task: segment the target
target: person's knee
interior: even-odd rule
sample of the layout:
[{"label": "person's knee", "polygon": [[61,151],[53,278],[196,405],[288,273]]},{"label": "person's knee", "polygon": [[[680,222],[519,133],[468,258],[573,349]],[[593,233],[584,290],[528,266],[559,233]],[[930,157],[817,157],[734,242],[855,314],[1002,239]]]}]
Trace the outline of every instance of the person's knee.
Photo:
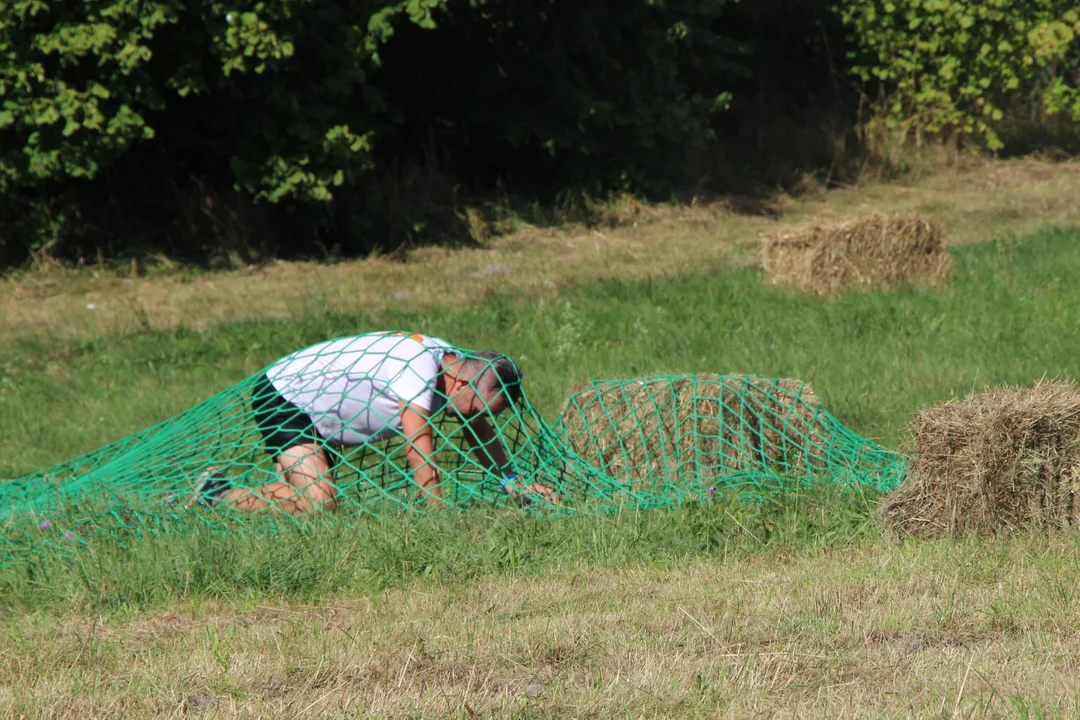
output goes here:
[{"label": "person's knee", "polygon": [[339,493],[336,487],[330,483],[322,482],[317,482],[308,487],[304,492],[304,497],[315,507],[327,511],[332,511],[336,509],[338,505],[338,497]]},{"label": "person's knee", "polygon": [[265,509],[271,510],[287,514],[298,514],[310,510],[309,505],[295,487],[282,483],[275,483],[258,489],[254,492],[259,496]]},{"label": "person's knee", "polygon": [[289,476],[289,482],[286,486],[289,490],[289,500],[305,508],[305,512],[312,507],[330,510],[336,508],[339,492],[335,485],[324,478],[313,478],[305,474],[294,475]]},{"label": "person's knee", "polygon": [[275,465],[287,470],[291,470],[298,467],[311,467],[317,469],[328,467],[328,462],[326,452],[316,444],[301,444],[284,449],[276,458]]},{"label": "person's knee", "polygon": [[338,497],[339,492],[335,485],[327,481],[315,482],[311,487],[311,494],[313,498],[323,502],[334,501]]}]

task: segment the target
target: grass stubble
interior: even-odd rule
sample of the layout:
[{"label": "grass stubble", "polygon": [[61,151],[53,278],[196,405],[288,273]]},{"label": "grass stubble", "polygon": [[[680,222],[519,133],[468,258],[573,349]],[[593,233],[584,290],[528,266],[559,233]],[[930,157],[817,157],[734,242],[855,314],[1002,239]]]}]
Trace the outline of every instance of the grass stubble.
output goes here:
[{"label": "grass stubble", "polygon": [[715,551],[609,563],[587,554],[585,562],[479,575],[473,578],[406,582],[379,592],[336,592],[309,603],[266,594],[244,600],[208,597],[125,614],[29,613],[4,628],[0,712],[11,717],[562,717],[1071,717],[1079,710],[1074,666],[1078,648],[1077,538],[1069,534],[940,540],[903,544],[884,541],[871,530],[853,530],[816,549],[776,539],[792,529],[774,526],[771,540],[743,516],[744,529]]}]

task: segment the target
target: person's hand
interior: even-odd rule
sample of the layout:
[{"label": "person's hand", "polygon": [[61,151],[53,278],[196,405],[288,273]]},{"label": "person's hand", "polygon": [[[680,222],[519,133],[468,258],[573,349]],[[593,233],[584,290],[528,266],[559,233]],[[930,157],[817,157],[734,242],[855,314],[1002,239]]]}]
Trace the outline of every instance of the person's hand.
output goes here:
[{"label": "person's hand", "polygon": [[429,465],[426,470],[421,470],[418,474],[426,476],[423,482],[418,482],[421,494],[425,502],[429,509],[440,509],[446,506],[443,496],[441,484],[441,474],[437,468]]},{"label": "person's hand", "polygon": [[534,482],[525,484],[520,492],[517,488],[522,487],[522,482],[519,478],[516,477],[504,486],[510,496],[523,505],[528,504],[533,501],[530,496],[539,496],[543,498],[548,502],[552,504],[558,504],[559,499],[557,493],[552,489],[542,484]]},{"label": "person's hand", "polygon": [[539,483],[529,483],[526,488],[525,493],[541,496],[548,502],[552,504],[558,504],[559,500],[558,494],[552,489]]}]

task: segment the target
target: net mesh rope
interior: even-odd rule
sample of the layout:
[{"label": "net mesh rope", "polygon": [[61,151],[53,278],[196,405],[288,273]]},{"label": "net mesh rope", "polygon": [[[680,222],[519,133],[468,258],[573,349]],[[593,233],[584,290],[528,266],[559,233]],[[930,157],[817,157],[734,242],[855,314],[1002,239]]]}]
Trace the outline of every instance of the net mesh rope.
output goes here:
[{"label": "net mesh rope", "polygon": [[[346,523],[391,513],[423,512],[432,506],[414,479],[401,422],[401,402],[431,413],[423,425],[431,434],[444,507],[521,506],[556,514],[669,508],[731,490],[753,495],[823,482],[890,490],[902,480],[907,458],[863,438],[837,421],[802,382],[741,375],[681,375],[628,380],[599,380],[574,388],[554,425],[546,423],[521,390],[506,392],[506,362],[449,346],[436,339],[402,333],[373,333],[321,344],[294,354],[167,421],[81,456],[28,476],[0,483],[0,521],[5,527],[0,563],[47,543],[76,548],[101,533],[142,539],[199,526],[227,531],[269,529],[318,517]],[[291,462],[310,468],[317,452],[324,452],[330,468],[313,483],[314,473],[285,473],[274,462],[285,449]],[[502,447],[517,478],[504,489],[506,469],[493,466],[495,444]],[[496,397],[520,394],[516,402],[495,415],[485,406]],[[471,428],[487,423],[493,440],[470,442]],[[557,493],[557,503],[525,486],[532,482]],[[454,377],[465,378],[464,391],[440,392]],[[455,358],[472,358],[473,381]],[[331,505],[319,505],[328,486],[333,496]],[[209,477],[206,495],[195,491]]]}]

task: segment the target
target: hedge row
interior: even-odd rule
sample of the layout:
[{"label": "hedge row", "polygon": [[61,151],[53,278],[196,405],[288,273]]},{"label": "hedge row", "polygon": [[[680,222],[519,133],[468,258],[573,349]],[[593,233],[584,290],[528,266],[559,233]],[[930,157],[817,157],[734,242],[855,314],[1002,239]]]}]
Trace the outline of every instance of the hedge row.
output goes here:
[{"label": "hedge row", "polygon": [[1070,3],[1059,0],[840,0],[838,6],[822,0],[577,0],[427,0],[328,2],[305,0],[0,0],[0,265],[25,262],[30,254],[83,259],[153,251],[196,260],[231,251],[246,259],[272,253],[358,252],[441,235],[462,214],[462,197],[511,185],[516,194],[555,203],[569,191],[669,192],[751,173],[778,156],[789,171],[816,162],[799,132],[816,122],[831,132],[854,119],[860,92],[884,99],[875,117],[890,125],[932,137],[963,137],[996,150],[1002,143],[994,124],[1020,105],[1080,120],[1077,74],[1080,21]]}]

